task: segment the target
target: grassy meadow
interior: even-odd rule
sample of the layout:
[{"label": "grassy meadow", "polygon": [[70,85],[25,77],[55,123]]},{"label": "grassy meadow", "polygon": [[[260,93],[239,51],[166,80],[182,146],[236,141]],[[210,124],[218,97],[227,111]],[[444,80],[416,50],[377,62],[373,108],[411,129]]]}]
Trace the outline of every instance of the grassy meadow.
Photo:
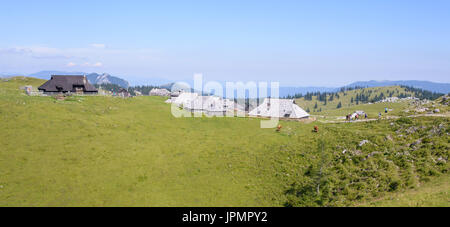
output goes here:
[{"label": "grassy meadow", "polygon": [[[391,114],[397,115],[406,107],[407,103],[386,103],[364,104],[357,101],[357,94],[363,94],[367,96],[369,100],[382,94],[386,97],[390,96],[395,97],[402,95],[413,95],[413,92],[407,91],[406,89],[399,86],[389,86],[385,87],[375,87],[358,89],[338,92],[330,101],[329,95],[327,98],[327,102],[319,101],[317,96],[313,96],[310,100],[306,100],[304,97],[296,99],[297,104],[306,110],[310,110],[310,115],[333,116],[344,116],[347,114],[352,113],[356,110],[362,110],[369,114],[369,118],[377,118],[380,112],[384,114],[384,108],[386,107],[393,110]],[[337,109],[338,103],[341,103],[341,107]]]},{"label": "grassy meadow", "polygon": [[[397,103],[382,103],[368,104],[352,105],[347,107],[330,109],[320,112],[310,113],[312,117],[316,117],[318,120],[322,119],[335,120],[339,119],[344,120],[346,115],[354,113],[356,111],[364,111],[368,115],[368,119],[377,119],[380,112],[383,118],[387,118],[391,116],[404,116],[409,115],[402,110],[409,107],[409,104],[405,102],[399,102]],[[389,109],[388,113],[384,112],[385,108]],[[363,115],[361,119],[365,119]]]},{"label": "grassy meadow", "polygon": [[[19,77],[0,81],[0,206],[268,206],[305,205],[347,206],[366,203],[380,197],[397,193],[402,190],[411,190],[433,179],[448,179],[449,163],[435,160],[449,160],[449,118],[420,118],[409,121],[387,120],[354,124],[328,124],[317,122],[308,124],[294,121],[281,122],[283,129],[279,134],[273,129],[260,129],[260,119],[250,118],[174,118],[170,112],[170,105],[164,103],[164,98],[143,96],[125,99],[106,96],[73,96],[63,100],[56,100],[52,97],[39,97],[27,96],[18,88],[24,85],[40,86],[44,80]],[[307,197],[308,203],[302,201],[310,193],[291,193],[304,190],[316,182],[312,169],[323,163],[331,164],[341,162],[340,169],[326,168],[327,178],[320,178],[317,184],[328,179],[319,197]],[[419,145],[409,145],[425,134],[428,139]],[[371,144],[362,148],[358,145],[363,140],[369,140]],[[323,159],[325,149],[318,149],[319,144],[324,144],[328,157]],[[405,132],[411,127],[420,127],[414,133]],[[319,126],[319,133],[312,132],[314,124]],[[343,186],[334,181],[342,177]],[[446,193],[447,202],[438,205],[450,206]],[[339,192],[340,197],[333,197],[333,193]],[[376,171],[368,175],[364,170]],[[370,153],[374,158],[367,158]]]},{"label": "grassy meadow", "polygon": [[431,181],[426,183],[419,187],[414,189],[396,193],[380,198],[364,204],[357,204],[363,206],[402,207],[448,207],[450,204],[450,175],[445,175],[445,176],[434,179]]}]

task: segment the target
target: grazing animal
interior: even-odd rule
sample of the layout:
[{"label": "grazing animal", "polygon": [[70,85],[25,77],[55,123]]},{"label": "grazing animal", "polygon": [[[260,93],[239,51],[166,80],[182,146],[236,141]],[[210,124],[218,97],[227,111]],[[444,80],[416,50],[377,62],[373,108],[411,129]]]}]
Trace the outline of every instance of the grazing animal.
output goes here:
[{"label": "grazing animal", "polygon": [[282,125],[278,125],[276,131],[279,132],[281,131]]}]

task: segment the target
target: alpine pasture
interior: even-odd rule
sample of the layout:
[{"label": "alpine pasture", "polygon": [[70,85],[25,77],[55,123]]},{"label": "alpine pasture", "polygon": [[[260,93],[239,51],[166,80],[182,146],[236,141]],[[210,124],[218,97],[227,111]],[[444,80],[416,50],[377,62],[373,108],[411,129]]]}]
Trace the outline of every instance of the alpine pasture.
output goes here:
[{"label": "alpine pasture", "polygon": [[[260,118],[221,118],[213,117],[191,118],[174,118],[170,112],[170,105],[164,103],[165,98],[144,96],[125,99],[107,96],[73,96],[63,100],[47,97],[26,96],[19,88],[25,85],[39,86],[45,81],[26,77],[16,77],[0,81],[0,206],[348,206],[362,204],[384,196],[394,195],[419,187],[426,182],[448,176],[449,137],[448,118],[428,117],[410,119],[406,118],[349,124],[304,123],[295,121],[281,121],[282,131],[260,128]],[[311,132],[315,124],[319,127],[318,133]],[[360,146],[361,140],[368,140],[369,144]],[[419,143],[412,144],[422,137],[426,138]],[[444,191],[450,191],[447,183]]]}]

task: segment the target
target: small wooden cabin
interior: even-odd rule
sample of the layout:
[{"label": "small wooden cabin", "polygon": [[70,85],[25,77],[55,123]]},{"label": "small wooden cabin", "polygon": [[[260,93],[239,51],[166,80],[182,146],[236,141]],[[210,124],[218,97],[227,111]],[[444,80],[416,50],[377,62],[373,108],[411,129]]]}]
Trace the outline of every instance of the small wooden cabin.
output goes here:
[{"label": "small wooden cabin", "polygon": [[53,75],[50,79],[37,89],[45,94],[51,95],[73,93],[78,94],[82,94],[93,95],[98,94],[98,90],[94,86],[90,84],[85,76],[73,76],[57,75]]}]

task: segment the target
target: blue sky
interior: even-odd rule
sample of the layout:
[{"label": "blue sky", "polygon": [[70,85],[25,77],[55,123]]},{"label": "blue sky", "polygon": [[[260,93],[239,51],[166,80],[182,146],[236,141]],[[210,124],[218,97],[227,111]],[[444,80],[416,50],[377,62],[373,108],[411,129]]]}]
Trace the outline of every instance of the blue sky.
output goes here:
[{"label": "blue sky", "polygon": [[156,78],[175,80],[191,80],[194,73],[203,73],[206,80],[236,81],[264,80],[281,82],[281,86],[339,86],[358,80],[406,80],[411,79],[450,82],[450,1],[417,1],[411,0],[381,1],[231,1],[123,1],[119,3],[107,1],[2,1],[0,9],[0,73],[30,73],[43,70],[54,70],[108,73],[122,77],[136,83]]}]

